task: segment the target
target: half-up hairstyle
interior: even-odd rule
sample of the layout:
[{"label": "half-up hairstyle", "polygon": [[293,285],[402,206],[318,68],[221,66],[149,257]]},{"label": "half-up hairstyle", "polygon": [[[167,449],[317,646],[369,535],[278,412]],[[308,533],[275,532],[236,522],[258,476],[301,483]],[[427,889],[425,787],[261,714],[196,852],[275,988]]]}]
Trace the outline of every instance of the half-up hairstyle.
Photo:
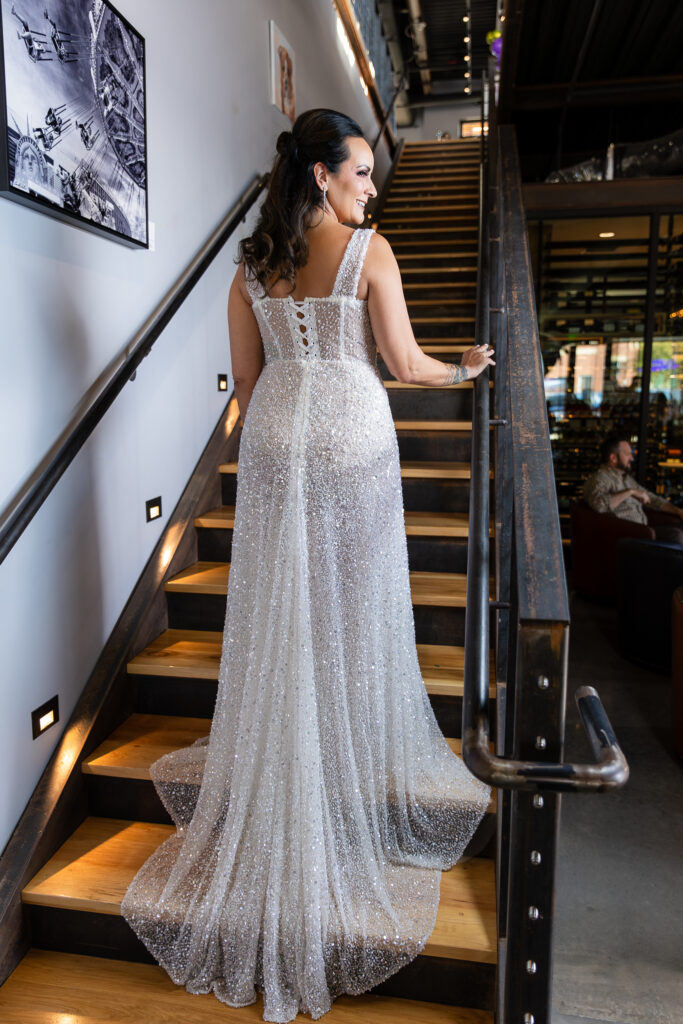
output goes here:
[{"label": "half-up hairstyle", "polygon": [[276,142],[277,157],[270,173],[266,196],[261,207],[259,219],[252,235],[240,241],[238,262],[243,262],[247,276],[258,281],[266,294],[268,282],[274,274],[288,281],[294,290],[296,269],[306,264],[310,252],[305,232],[311,224],[316,210],[323,211],[323,194],[315,180],[313,168],[316,163],[323,162],[331,174],[335,174],[351,154],[345,140],[348,136],[363,137],[362,128],[351,118],[332,109],[316,108],[304,112],[298,116],[291,130],[281,132]]}]

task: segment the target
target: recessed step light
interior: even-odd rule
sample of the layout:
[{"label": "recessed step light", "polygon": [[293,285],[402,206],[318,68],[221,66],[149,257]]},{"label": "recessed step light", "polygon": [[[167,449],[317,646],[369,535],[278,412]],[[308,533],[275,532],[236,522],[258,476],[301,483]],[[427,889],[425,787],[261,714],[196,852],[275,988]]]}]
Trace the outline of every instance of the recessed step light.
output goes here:
[{"label": "recessed step light", "polygon": [[58,695],[55,696],[33,711],[31,712],[32,730],[33,739],[37,738],[59,721]]},{"label": "recessed step light", "polygon": [[150,522],[159,518],[162,516],[162,506],[161,495],[153,499],[149,499],[146,503],[146,521]]}]

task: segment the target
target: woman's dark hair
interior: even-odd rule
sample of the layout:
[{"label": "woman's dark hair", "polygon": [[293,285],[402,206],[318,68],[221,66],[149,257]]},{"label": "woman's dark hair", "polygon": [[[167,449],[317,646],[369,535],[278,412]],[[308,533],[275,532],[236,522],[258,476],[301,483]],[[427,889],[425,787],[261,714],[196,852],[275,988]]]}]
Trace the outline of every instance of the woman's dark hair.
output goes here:
[{"label": "woman's dark hair", "polygon": [[315,108],[299,114],[290,131],[281,132],[276,142],[277,157],[270,174],[267,193],[261,208],[259,219],[252,235],[240,241],[238,262],[245,263],[245,274],[258,281],[266,293],[268,280],[277,272],[294,287],[296,268],[306,264],[309,252],[305,231],[310,225],[314,212],[323,208],[323,195],[314,179],[313,166],[322,161],[333,175],[351,155],[345,140],[348,136],[363,137],[362,129],[353,119],[337,111],[324,108]]}]

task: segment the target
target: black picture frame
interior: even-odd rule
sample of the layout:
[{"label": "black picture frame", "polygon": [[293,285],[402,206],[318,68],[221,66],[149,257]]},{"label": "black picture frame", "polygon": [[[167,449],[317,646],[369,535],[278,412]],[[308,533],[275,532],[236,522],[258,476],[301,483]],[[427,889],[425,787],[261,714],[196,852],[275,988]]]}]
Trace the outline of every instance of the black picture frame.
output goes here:
[{"label": "black picture frame", "polygon": [[146,40],[108,0],[0,0],[0,195],[58,219],[135,248],[149,248],[146,83]]}]

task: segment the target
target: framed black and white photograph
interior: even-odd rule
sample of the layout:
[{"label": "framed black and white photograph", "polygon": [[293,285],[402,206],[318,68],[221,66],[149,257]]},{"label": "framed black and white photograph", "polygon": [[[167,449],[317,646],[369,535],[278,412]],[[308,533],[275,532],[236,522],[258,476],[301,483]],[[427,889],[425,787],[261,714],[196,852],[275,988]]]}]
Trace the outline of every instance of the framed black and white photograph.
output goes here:
[{"label": "framed black and white photograph", "polygon": [[145,41],[139,33],[107,0],[0,0],[0,194],[16,201],[135,246],[148,247],[147,158],[145,102]]},{"label": "framed black and white photograph", "polygon": [[294,51],[283,35],[274,21],[270,19],[269,26],[270,60],[270,86],[271,102],[281,110],[289,119],[293,123],[296,117],[294,62]]}]

